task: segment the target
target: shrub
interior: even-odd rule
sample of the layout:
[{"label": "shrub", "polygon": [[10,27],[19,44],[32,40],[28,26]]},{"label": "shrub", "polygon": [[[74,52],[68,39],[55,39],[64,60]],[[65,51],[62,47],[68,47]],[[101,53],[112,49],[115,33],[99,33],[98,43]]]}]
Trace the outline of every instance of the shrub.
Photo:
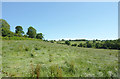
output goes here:
[{"label": "shrub", "polygon": [[40,48],[36,47],[35,46],[35,50],[40,50]]},{"label": "shrub", "polygon": [[65,44],[70,45],[70,41],[65,41]]},{"label": "shrub", "polygon": [[37,39],[43,39],[44,38],[42,33],[38,33],[36,36]]},{"label": "shrub", "polygon": [[81,42],[78,46],[78,47],[82,47],[83,46]]},{"label": "shrub", "polygon": [[95,48],[99,48],[99,43],[96,43],[95,46]]},{"label": "shrub", "polygon": [[26,35],[22,36],[25,37],[29,37]]},{"label": "shrub", "polygon": [[77,44],[73,44],[70,46],[77,46]]},{"label": "shrub", "polygon": [[52,40],[49,42],[54,43],[54,41]]},{"label": "shrub", "polygon": [[86,43],[86,46],[89,48],[93,47],[92,46],[91,42],[90,44],[88,40]]},{"label": "shrub", "polygon": [[30,56],[31,54],[31,57],[35,57],[34,56],[31,52]]},{"label": "shrub", "polygon": [[27,47],[25,47],[25,51],[29,51],[29,48]]}]

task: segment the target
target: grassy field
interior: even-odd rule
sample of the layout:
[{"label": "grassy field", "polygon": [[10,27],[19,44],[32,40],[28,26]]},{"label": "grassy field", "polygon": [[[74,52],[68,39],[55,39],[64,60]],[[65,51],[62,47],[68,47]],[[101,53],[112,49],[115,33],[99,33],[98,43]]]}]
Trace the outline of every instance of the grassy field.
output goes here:
[{"label": "grassy field", "polygon": [[2,56],[0,56],[0,79],[2,78]]},{"label": "grassy field", "polygon": [[[73,44],[77,44],[78,46],[81,42],[83,44],[87,42],[85,41],[70,41],[71,46]],[[60,41],[60,43],[65,43],[65,41]],[[92,42],[92,41],[91,40],[91,42]]]},{"label": "grassy field", "polygon": [[33,76],[46,77],[112,77],[117,77],[118,67],[118,50],[102,49],[85,48],[75,47],[64,45],[46,42],[41,41],[27,40],[8,40],[10,41],[4,40],[2,43],[2,64],[3,70],[2,70],[4,78],[5,77],[29,77]]}]

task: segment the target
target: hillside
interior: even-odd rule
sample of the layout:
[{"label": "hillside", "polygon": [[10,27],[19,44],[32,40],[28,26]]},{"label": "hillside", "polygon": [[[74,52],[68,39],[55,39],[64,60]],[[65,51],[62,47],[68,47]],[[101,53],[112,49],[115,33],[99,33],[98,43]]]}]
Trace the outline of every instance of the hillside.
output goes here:
[{"label": "hillside", "polygon": [[75,47],[64,45],[46,42],[33,40],[8,40],[4,40],[2,43],[2,56],[3,76],[16,77],[29,77],[33,76],[46,77],[91,77],[89,76],[96,77],[117,77],[118,67],[118,50],[102,49],[84,48],[79,47]]}]

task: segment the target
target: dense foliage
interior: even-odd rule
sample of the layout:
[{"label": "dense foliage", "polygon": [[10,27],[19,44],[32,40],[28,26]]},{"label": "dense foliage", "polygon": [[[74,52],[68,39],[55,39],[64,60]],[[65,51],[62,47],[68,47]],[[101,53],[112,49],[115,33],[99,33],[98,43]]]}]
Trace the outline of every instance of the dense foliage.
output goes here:
[{"label": "dense foliage", "polygon": [[[8,39],[11,40],[11,39],[14,39],[14,40],[19,39],[18,37],[22,37],[22,40],[24,38],[25,39],[29,37],[29,38],[37,38],[37,39],[43,39],[44,38],[42,33],[38,33],[38,34],[36,34],[36,29],[31,26],[29,27],[28,30],[27,34],[24,34],[24,32],[22,26],[17,26],[15,27],[15,33],[14,32],[10,31],[10,25],[7,23],[8,22],[2,19],[0,19],[0,33],[1,33],[1,35],[3,37],[2,39],[7,39],[8,40]],[[20,39],[21,39],[21,38]]]},{"label": "dense foliage", "polygon": [[[117,40],[96,40],[98,41],[94,40],[90,40],[84,41],[84,43],[81,42],[83,41],[77,41],[73,40],[75,41],[73,42],[79,42],[79,44],[73,43],[74,44],[71,44],[71,46],[83,47],[88,48],[93,48],[106,49],[116,49],[120,50],[120,39],[115,39]],[[62,43],[63,39],[61,41],[57,41],[58,44],[63,44],[70,45],[70,42],[71,43],[74,41],[64,40],[65,42],[66,43]]]},{"label": "dense foliage", "polygon": [[43,39],[44,38],[42,33],[38,33],[36,36],[37,39]]},{"label": "dense foliage", "polygon": [[28,30],[27,35],[31,38],[35,38],[36,36],[36,29],[31,26],[28,28]]},{"label": "dense foliage", "polygon": [[3,27],[1,28],[0,29],[3,37],[7,36],[10,37],[15,36],[13,35],[15,34],[8,29]]},{"label": "dense foliage", "polygon": [[22,26],[16,26],[15,28],[15,32],[18,36],[22,36],[23,33],[24,35],[24,32]]},{"label": "dense foliage", "polygon": [[15,36],[11,37],[1,37],[3,41],[4,40],[40,40],[41,42],[41,39],[35,39],[24,37],[20,37]]},{"label": "dense foliage", "polygon": [[8,22],[3,19],[0,19],[0,28],[4,28],[3,27],[9,30],[10,30],[10,25],[7,23]]},{"label": "dense foliage", "polygon": [[65,44],[70,45],[70,41],[65,41]]}]

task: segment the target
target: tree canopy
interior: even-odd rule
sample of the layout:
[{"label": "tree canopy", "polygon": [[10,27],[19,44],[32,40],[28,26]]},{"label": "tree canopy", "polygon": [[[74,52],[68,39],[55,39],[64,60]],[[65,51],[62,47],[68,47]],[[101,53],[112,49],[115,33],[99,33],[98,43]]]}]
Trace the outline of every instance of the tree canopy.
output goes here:
[{"label": "tree canopy", "polygon": [[36,36],[37,39],[43,39],[43,34],[42,33],[38,33]]},{"label": "tree canopy", "polygon": [[7,22],[6,20],[2,19],[0,19],[0,28],[5,28],[9,30],[10,30],[10,26]]},{"label": "tree canopy", "polygon": [[15,33],[20,34],[18,33],[23,34],[24,34],[24,32],[22,26],[16,26],[15,29]]},{"label": "tree canopy", "polygon": [[5,36],[10,37],[14,37],[12,36],[21,37],[29,38],[27,37],[32,38],[43,39],[44,38],[42,33],[40,33],[36,34],[36,29],[31,26],[29,27],[27,32],[26,35],[23,35],[24,33],[22,26],[16,26],[15,29],[15,33],[11,31],[10,30],[10,26],[7,22],[6,20],[2,19],[0,19],[0,35],[4,36],[2,37],[7,37]]},{"label": "tree canopy", "polygon": [[7,36],[10,37],[14,36],[14,33],[9,30],[9,29],[2,27],[1,29],[2,35],[3,37]]},{"label": "tree canopy", "polygon": [[35,38],[36,36],[36,29],[31,26],[28,28],[28,30],[27,35],[31,38]]}]

